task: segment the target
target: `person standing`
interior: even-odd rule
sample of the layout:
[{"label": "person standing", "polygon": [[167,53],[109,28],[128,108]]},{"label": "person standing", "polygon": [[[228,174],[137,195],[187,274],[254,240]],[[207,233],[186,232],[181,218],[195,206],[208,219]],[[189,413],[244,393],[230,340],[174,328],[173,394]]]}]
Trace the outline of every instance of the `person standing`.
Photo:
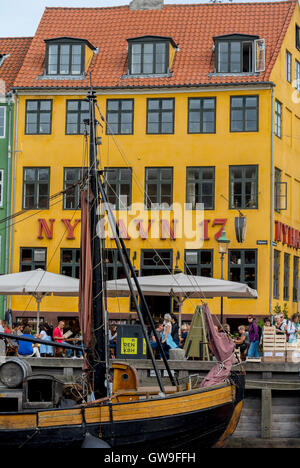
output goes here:
[{"label": "person standing", "polygon": [[172,333],[172,337],[175,343],[179,346],[179,327],[176,315],[172,313],[169,315],[171,315]]},{"label": "person standing", "polygon": [[178,348],[177,344],[174,341],[172,337],[172,329],[171,316],[170,314],[166,314],[164,315],[164,319],[163,326],[164,324],[164,329],[162,337],[162,342],[163,348],[166,354],[167,359],[169,359],[169,350],[171,349]]},{"label": "person standing", "polygon": [[288,321],[287,326],[287,330],[288,342],[291,343],[296,343],[298,338],[298,334],[300,330],[299,318],[299,314],[297,313],[295,313],[292,317],[290,321]]},{"label": "person standing", "polygon": [[259,342],[260,338],[259,333],[259,328],[253,315],[249,315],[248,317],[249,329],[249,338],[250,344],[248,352],[248,358],[259,358]]},{"label": "person standing", "polygon": [[249,346],[249,338],[246,332],[245,326],[242,325],[238,327],[239,336],[235,338],[236,347],[240,349],[241,355],[242,360],[244,360]]},{"label": "person standing", "polygon": [[286,334],[287,328],[287,322],[285,318],[284,320],[284,316],[282,313],[275,315],[275,324],[276,334]]}]

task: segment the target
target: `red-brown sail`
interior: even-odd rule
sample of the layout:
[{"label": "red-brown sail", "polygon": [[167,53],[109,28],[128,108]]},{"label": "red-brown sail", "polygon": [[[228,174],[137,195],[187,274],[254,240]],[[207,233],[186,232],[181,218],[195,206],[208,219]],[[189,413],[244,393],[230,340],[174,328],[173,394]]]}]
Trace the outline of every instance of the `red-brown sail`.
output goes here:
[{"label": "red-brown sail", "polygon": [[92,324],[92,311],[91,307],[92,301],[92,264],[91,253],[90,230],[89,194],[87,190],[81,192],[81,251],[80,274],[79,299],[79,312],[83,341],[88,348],[91,348],[93,343]]}]

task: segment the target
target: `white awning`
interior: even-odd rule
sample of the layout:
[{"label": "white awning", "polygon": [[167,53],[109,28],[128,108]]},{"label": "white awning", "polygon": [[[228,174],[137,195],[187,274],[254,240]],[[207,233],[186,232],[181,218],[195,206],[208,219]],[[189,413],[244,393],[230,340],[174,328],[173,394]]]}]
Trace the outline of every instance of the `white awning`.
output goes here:
[{"label": "white awning", "polygon": [[[144,295],[157,296],[176,296],[179,298],[201,298],[203,299],[217,297],[248,298],[258,298],[257,291],[251,288],[246,284],[198,276],[186,275],[181,273],[174,275],[163,275],[139,277],[138,280],[141,288]],[[129,287],[126,279],[112,280],[107,282],[107,293],[108,297],[126,297],[130,295]],[[131,279],[134,291],[137,292],[133,279]]]}]

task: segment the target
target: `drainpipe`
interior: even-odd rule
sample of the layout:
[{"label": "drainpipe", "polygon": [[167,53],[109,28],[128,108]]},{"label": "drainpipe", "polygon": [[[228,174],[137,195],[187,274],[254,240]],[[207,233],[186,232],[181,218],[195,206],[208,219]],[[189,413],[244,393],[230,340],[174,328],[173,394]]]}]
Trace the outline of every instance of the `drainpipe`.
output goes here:
[{"label": "drainpipe", "polygon": [[[15,125],[15,130],[14,155],[14,171],[12,191],[13,191],[12,197],[12,213],[10,214],[14,215],[15,213],[15,207],[16,185],[16,177],[17,161],[17,157],[18,149],[17,151],[18,139],[18,126],[19,104],[19,97],[17,91],[16,94],[16,98]],[[14,241],[14,220],[12,220],[11,235],[11,243],[10,266],[10,273],[12,273],[13,269],[13,263]],[[9,308],[11,308],[11,296],[9,296]]]},{"label": "drainpipe", "polygon": [[273,257],[274,248],[273,250],[274,228],[274,87],[272,87],[272,97],[271,110],[272,114],[271,119],[271,183],[270,198],[271,196],[270,205],[270,285],[269,289],[270,293],[269,298],[269,314],[271,318],[272,324],[273,322],[272,302],[273,298],[273,261],[274,255]]},{"label": "drainpipe", "polygon": [[[11,193],[11,174],[12,152],[12,114],[13,98],[11,93],[9,93],[8,98],[8,109],[9,113],[8,124],[8,158],[7,165],[6,188],[7,186],[6,195],[6,217],[8,217],[10,213]],[[5,262],[5,274],[7,274],[9,270],[9,257],[10,235],[10,220],[7,220],[5,229],[6,233],[6,239]],[[6,295],[4,298],[4,310],[8,309],[7,308],[8,297]]]}]

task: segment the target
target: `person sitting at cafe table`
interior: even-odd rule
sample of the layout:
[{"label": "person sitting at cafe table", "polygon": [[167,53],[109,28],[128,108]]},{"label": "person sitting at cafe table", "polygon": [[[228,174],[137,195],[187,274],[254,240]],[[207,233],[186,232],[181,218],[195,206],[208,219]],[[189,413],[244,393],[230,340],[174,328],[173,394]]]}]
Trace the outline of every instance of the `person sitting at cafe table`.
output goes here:
[{"label": "person sitting at cafe table", "polygon": [[[65,325],[64,321],[60,321],[58,324],[58,326],[54,329],[53,334],[53,340],[58,343],[63,344],[68,344],[64,341],[64,337],[63,330]],[[59,355],[62,357],[65,355],[64,350],[61,348],[57,348],[54,354],[57,356]],[[72,352],[73,351],[67,350],[67,356],[70,357]]]},{"label": "person sitting at cafe table", "polygon": [[[40,353],[38,347],[31,342],[21,340],[17,340],[19,341],[18,352],[18,356],[23,357],[40,357]],[[26,326],[23,331],[22,337],[31,338],[33,338],[31,331],[31,328],[28,326]]]}]

